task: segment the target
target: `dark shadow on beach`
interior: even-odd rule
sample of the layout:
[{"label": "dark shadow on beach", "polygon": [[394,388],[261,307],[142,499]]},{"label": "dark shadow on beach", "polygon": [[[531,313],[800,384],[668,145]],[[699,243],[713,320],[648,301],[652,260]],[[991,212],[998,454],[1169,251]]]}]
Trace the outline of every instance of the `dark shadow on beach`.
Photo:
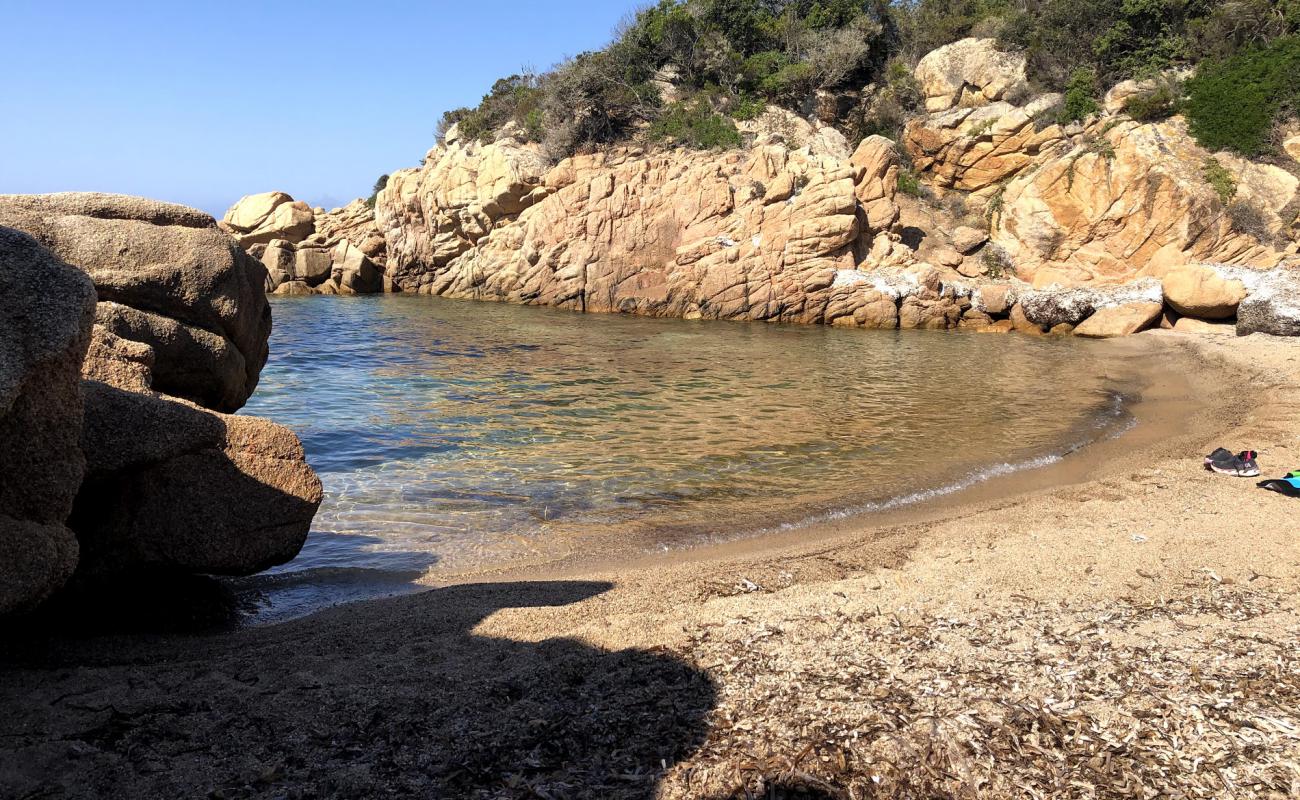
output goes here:
[{"label": "dark shadow on beach", "polygon": [[716,693],[707,676],[668,653],[636,650],[607,652],[571,639],[545,639],[546,619],[537,619],[536,643],[475,634],[475,626],[498,609],[561,606],[583,601],[611,588],[597,582],[538,582],[465,585],[340,607],[284,624],[216,635],[46,637],[39,653],[0,643],[0,796],[103,797],[478,797],[651,798],[662,771],[693,752],[703,740]]},{"label": "dark shadow on beach", "polygon": [[[322,567],[281,572],[271,571],[244,578],[223,578],[156,569],[98,578],[79,573],[63,588],[36,610],[0,620],[0,633],[11,653],[39,650],[46,638],[90,637],[123,634],[209,634],[299,618],[316,611],[346,603],[423,592],[419,580],[440,561],[435,553],[402,551],[385,554],[390,564],[368,552],[363,555],[372,568]],[[363,562],[362,550],[385,542],[380,536],[312,531],[307,548],[327,539],[335,562]]]}]

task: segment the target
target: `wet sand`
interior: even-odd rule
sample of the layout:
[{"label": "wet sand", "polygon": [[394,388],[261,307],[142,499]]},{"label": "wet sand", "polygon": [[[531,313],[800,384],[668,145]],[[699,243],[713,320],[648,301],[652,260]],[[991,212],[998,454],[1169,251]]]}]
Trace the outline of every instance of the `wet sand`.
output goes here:
[{"label": "wet sand", "polygon": [[941,797],[1092,796],[1285,797],[1300,794],[1300,524],[1300,502],[1201,469],[1200,456],[1219,445],[1258,449],[1267,477],[1300,467],[1300,342],[1262,337],[1194,339],[1156,332],[1116,345],[1143,348],[1143,340],[1177,339],[1196,368],[1185,382],[1154,377],[1134,431],[1043,470],[1012,476],[897,513],[831,522],[815,529],[620,563],[585,560],[493,575],[415,595],[336,608],[285,624],[214,635],[7,638],[0,674],[0,796],[174,796],[687,797]]}]

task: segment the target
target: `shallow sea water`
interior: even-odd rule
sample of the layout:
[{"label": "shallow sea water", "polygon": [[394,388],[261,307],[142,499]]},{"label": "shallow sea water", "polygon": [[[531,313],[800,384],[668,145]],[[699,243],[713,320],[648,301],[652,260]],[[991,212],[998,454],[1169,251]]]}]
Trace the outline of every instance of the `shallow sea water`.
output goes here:
[{"label": "shallow sea water", "polygon": [[1081,340],[948,332],[892,332],[577,314],[558,310],[408,296],[275,298],[270,360],[246,413],[271,418],[297,431],[327,493],[304,551],[294,562],[237,585],[257,596],[266,622],[344,601],[405,591],[422,575],[544,561],[575,553],[641,554],[911,502],[1007,472],[1045,464],[1124,425],[1122,389],[1111,382],[1101,346]]}]

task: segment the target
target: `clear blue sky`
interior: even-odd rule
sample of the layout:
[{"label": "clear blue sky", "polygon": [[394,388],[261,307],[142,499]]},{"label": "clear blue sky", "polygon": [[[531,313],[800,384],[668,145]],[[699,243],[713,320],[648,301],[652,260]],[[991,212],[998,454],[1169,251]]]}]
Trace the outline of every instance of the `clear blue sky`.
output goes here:
[{"label": "clear blue sky", "polygon": [[314,205],[334,206],[368,194],[377,175],[416,164],[433,142],[437,120],[445,109],[476,104],[495,79],[527,65],[543,70],[567,56],[602,46],[635,0],[494,0],[487,2],[416,0],[166,0],[0,0],[0,90],[5,118],[0,124],[0,194],[79,190],[127,193],[186,203],[219,215],[241,195],[278,188]]}]

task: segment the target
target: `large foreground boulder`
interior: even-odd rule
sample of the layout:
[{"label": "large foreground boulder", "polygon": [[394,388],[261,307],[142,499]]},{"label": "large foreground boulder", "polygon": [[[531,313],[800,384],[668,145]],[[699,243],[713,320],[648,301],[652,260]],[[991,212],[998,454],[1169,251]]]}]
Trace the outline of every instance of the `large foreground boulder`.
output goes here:
[{"label": "large foreground boulder", "polygon": [[78,546],[72,533],[64,524],[83,476],[84,462],[78,441],[83,412],[80,379],[81,364],[88,345],[95,306],[95,291],[89,279],[80,271],[65,264],[24,233],[0,227],[0,614],[33,606],[64,584],[77,564]]},{"label": "large foreground boulder", "polygon": [[[293,432],[265,420],[224,415],[156,391],[192,396],[215,407],[238,407],[251,391],[266,355],[271,313],[261,290],[265,272],[205,215],[191,209],[135,198],[100,195],[0,196],[0,219],[24,225],[33,235],[0,227],[0,614],[31,608],[75,576],[116,579],[143,569],[238,575],[249,574],[289,560],[300,550],[321,499],[321,486]],[[230,374],[213,367],[222,364],[238,369]]]},{"label": "large foreground boulder", "polygon": [[88,576],[112,575],[148,568],[228,575],[251,574],[292,559],[302,547],[323,494],[320,481],[307,464],[299,439],[289,430],[264,419],[211,413],[188,403],[90,380],[85,382],[86,420],[80,443],[86,455],[87,476],[69,523],[80,539],[83,552],[82,573]]},{"label": "large foreground boulder", "polygon": [[217,227],[211,216],[183,206],[126,196],[83,193],[44,195],[0,195],[0,223],[26,231],[68,263],[89,274],[99,294],[98,321],[120,337],[150,345],[157,356],[153,371],[154,389],[224,412],[240,409],[254,389],[266,360],[271,318],[265,295],[266,270]]}]

